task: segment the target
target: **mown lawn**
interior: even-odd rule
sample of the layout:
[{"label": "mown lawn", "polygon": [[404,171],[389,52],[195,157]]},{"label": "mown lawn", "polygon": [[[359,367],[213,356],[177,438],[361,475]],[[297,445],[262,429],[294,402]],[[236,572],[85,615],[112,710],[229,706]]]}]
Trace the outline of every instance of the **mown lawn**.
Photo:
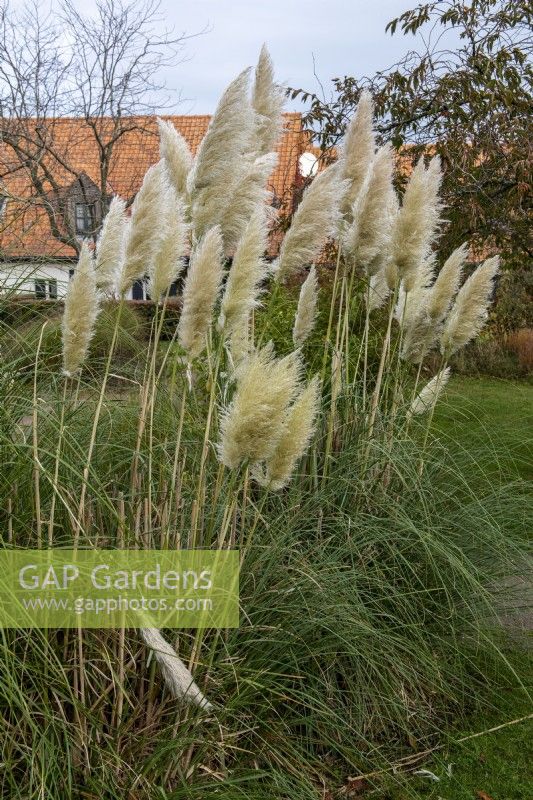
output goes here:
[{"label": "mown lawn", "polygon": [[450,381],[443,399],[437,406],[434,421],[435,429],[445,437],[475,456],[476,452],[484,453],[483,465],[486,469],[486,453],[488,448],[493,456],[492,469],[504,480],[520,477],[526,480],[533,480],[533,384],[488,378],[471,378],[455,377]]},{"label": "mown lawn", "polygon": [[[494,674],[494,683],[485,709],[453,724],[448,732],[449,740],[439,751],[417,766],[419,774],[384,776],[379,783],[379,788],[369,791],[370,796],[383,800],[431,799],[437,800],[530,800],[533,796],[533,718],[517,721],[533,714],[533,638],[528,645],[505,652],[517,675],[503,680],[499,674]],[[527,383],[481,378],[454,378],[450,383],[444,399],[435,415],[434,426],[441,436],[454,440],[473,456],[484,451],[483,470],[492,472],[495,480],[532,480],[533,473],[533,386]],[[459,742],[461,738],[487,731],[501,725],[506,725],[498,730]],[[487,442],[493,455],[492,461],[486,459]]]}]

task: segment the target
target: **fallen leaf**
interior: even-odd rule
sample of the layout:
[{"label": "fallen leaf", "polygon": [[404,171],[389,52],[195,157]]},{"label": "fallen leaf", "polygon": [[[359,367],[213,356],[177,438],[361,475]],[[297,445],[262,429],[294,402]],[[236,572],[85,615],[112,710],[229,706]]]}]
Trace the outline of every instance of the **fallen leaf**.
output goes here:
[{"label": "fallen leaf", "polygon": [[476,793],[476,797],[480,800],[493,800],[493,798],[489,796],[486,792],[482,791],[477,791]]}]

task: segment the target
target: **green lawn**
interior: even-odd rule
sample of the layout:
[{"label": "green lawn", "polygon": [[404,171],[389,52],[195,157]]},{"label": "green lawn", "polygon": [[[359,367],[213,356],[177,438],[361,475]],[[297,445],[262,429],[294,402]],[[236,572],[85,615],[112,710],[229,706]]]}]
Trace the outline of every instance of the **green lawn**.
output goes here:
[{"label": "green lawn", "polygon": [[493,459],[492,467],[506,481],[517,476],[529,480],[533,480],[533,384],[489,378],[472,378],[456,377],[451,380],[442,401],[437,406],[434,425],[441,434],[457,443],[472,455],[483,451],[486,459],[487,443]]},{"label": "green lawn", "polygon": [[[416,768],[428,773],[383,777],[377,790],[369,790],[369,795],[380,800],[437,799],[444,800],[530,800],[533,796],[533,719],[525,720],[459,743],[460,739],[533,714],[533,646],[506,653],[518,676],[504,679],[498,674],[494,675],[494,686],[486,699],[488,709],[457,721],[449,728],[449,740],[444,747]],[[494,379],[453,378],[435,415],[434,426],[441,436],[454,439],[473,456],[485,450],[488,441],[491,445],[492,461],[483,460],[483,469],[493,471],[495,478],[508,481],[514,479],[531,480],[533,473],[532,445],[533,437],[533,385]]]}]

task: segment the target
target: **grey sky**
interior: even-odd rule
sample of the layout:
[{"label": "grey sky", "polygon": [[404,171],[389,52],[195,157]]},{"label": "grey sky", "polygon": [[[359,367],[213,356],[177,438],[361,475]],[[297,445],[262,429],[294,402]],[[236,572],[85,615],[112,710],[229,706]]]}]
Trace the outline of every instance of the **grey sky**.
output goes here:
[{"label": "grey sky", "polygon": [[318,85],[313,73],[313,56],[317,75],[328,92],[331,77],[368,74],[390,65],[414,43],[413,37],[391,36],[384,32],[386,22],[417,3],[412,0],[266,0],[194,0],[187,2],[163,0],[161,7],[168,22],[177,30],[192,34],[207,27],[209,32],[188,41],[186,49],[187,61],[166,72],[167,85],[189,100],[183,104],[183,113],[211,113],[223,88],[244,67],[255,62],[262,43],[266,43],[274,59],[278,81],[293,86],[317,89]]},{"label": "grey sky", "polygon": [[[369,74],[388,67],[417,43],[415,37],[385,34],[386,23],[404,11],[417,5],[418,0],[160,0],[160,25],[172,28],[177,35],[183,33],[192,36],[186,43],[180,61],[162,73],[170,94],[169,110],[184,114],[212,113],[224,88],[243,68],[256,62],[262,43],[266,43],[274,59],[277,79],[287,85],[321,91],[313,69],[329,95],[331,77]],[[94,0],[74,0],[75,5],[87,14],[94,8]],[[40,8],[46,13],[47,7],[56,8],[61,0],[44,0]],[[11,8],[20,8],[26,0],[10,0]],[[293,102],[292,109],[301,107]]]}]

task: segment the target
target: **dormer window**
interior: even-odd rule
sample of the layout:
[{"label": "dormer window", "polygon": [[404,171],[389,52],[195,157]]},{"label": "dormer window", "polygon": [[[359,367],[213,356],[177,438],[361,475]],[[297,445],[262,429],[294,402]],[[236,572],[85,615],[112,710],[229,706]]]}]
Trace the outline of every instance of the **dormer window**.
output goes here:
[{"label": "dormer window", "polygon": [[76,233],[79,235],[90,235],[95,231],[96,225],[95,203],[80,203],[78,201],[75,205],[75,219]]}]

